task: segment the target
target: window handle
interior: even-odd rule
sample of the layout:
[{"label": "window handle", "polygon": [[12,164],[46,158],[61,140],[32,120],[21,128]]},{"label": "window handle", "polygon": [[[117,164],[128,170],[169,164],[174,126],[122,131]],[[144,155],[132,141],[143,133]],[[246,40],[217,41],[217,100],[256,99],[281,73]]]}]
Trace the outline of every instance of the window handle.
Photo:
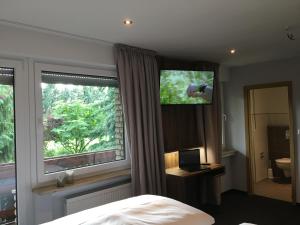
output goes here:
[{"label": "window handle", "polygon": [[285,136],[286,140],[289,140],[290,135],[289,134],[289,130],[286,130],[285,132]]}]

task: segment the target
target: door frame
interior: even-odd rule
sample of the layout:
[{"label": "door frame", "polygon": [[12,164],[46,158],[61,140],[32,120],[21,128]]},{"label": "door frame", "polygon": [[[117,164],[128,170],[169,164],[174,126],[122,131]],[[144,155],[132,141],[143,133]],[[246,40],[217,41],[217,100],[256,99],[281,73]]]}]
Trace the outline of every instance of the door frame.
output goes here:
[{"label": "door frame", "polygon": [[244,104],[245,122],[246,150],[247,172],[247,185],[248,193],[253,194],[254,188],[253,171],[254,171],[252,158],[251,156],[253,152],[251,150],[251,138],[250,136],[251,132],[249,131],[250,125],[250,118],[249,114],[250,106],[250,90],[257,89],[271,88],[278,87],[288,87],[289,114],[289,118],[290,138],[290,148],[291,168],[292,198],[292,203],[296,205],[296,179],[297,175],[296,166],[296,160],[295,162],[296,156],[295,137],[294,114],[293,92],[292,85],[292,81],[283,81],[285,82],[268,83],[260,84],[245,86],[244,89]]}]

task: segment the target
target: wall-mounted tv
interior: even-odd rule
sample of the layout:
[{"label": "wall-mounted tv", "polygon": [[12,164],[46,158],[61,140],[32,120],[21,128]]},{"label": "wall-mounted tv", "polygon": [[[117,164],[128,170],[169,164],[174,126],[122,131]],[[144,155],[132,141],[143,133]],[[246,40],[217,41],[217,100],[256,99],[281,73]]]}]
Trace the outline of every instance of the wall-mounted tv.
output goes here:
[{"label": "wall-mounted tv", "polygon": [[199,71],[177,70],[160,70],[160,101],[162,105],[187,104],[212,104],[214,81],[214,71]]}]

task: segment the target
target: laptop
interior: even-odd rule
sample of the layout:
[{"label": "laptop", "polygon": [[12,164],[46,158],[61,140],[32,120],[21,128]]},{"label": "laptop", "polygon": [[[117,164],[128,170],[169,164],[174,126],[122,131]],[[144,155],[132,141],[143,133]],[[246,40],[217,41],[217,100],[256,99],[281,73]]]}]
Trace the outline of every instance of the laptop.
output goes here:
[{"label": "laptop", "polygon": [[180,150],[179,153],[179,168],[190,172],[193,172],[205,170],[209,170],[209,165],[201,165],[200,162],[200,151],[197,147],[196,149],[188,149]]}]

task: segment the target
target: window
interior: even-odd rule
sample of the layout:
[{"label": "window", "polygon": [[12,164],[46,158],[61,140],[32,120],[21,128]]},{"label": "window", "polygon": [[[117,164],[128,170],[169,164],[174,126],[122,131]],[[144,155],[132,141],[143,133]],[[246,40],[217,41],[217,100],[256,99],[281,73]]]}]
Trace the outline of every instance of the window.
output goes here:
[{"label": "window", "polygon": [[15,206],[16,198],[15,200],[16,188],[15,160],[15,135],[14,102],[14,68],[8,68],[0,67],[0,224],[8,224],[15,221],[16,217]]},{"label": "window", "polygon": [[58,173],[71,169],[80,174],[98,170],[105,170],[129,163],[124,147],[124,136],[123,117],[120,99],[117,77],[109,76],[100,76],[104,72],[99,72],[100,75],[86,75],[91,71],[79,70],[74,72],[74,67],[68,73],[68,67],[63,67],[63,72],[56,72],[60,70],[41,66],[37,73],[39,78],[37,83],[40,96],[40,102],[38,98],[37,106],[40,105],[40,111],[37,111],[41,116],[38,122],[41,129],[37,131],[38,143],[37,147],[38,157],[38,176],[42,177],[41,181],[45,181],[50,180],[49,175],[54,179]]}]

